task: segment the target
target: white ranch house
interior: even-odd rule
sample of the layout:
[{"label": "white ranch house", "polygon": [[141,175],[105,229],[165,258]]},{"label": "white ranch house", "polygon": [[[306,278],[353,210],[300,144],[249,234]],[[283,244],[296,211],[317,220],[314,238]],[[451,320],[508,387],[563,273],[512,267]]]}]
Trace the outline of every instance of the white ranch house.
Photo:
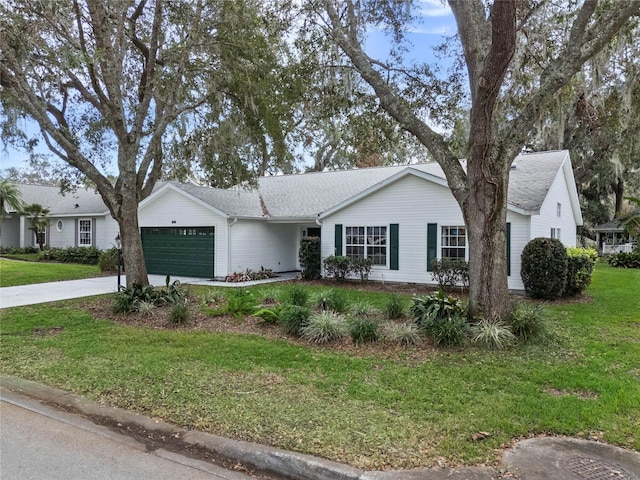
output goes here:
[{"label": "white ranch house", "polygon": [[[448,186],[441,168],[436,162],[423,164],[315,173],[261,177],[255,189],[234,188],[226,190],[172,182],[163,183],[139,206],[139,218],[147,268],[151,273],[218,278],[234,272],[264,268],[280,272],[299,270],[298,251],[301,238],[307,235],[321,236],[322,255],[372,256],[375,262],[369,279],[380,281],[435,283],[430,272],[433,258],[451,257],[468,259],[469,253],[462,213]],[[583,223],[569,154],[566,150],[519,155],[511,167],[507,219],[509,288],[523,290],[520,274],[520,255],[527,242],[535,237],[556,237],[569,247],[576,245],[576,227]],[[82,245],[87,243],[87,227],[91,228],[92,245],[102,248],[112,247],[118,228],[104,208],[86,206],[84,211],[78,196],[76,211],[69,211],[67,198],[60,211],[51,203],[38,202],[51,209],[48,244],[52,246]],[[32,244],[24,230],[27,220],[11,218],[16,225],[20,221],[20,245]],[[5,247],[6,224],[2,224],[2,243]],[[60,219],[64,224],[62,231],[58,227]]]}]

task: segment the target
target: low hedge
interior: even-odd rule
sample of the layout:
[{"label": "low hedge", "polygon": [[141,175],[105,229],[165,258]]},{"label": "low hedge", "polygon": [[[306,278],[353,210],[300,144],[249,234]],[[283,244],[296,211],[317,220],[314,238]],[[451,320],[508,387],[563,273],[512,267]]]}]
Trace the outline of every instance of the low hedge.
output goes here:
[{"label": "low hedge", "polygon": [[93,247],[70,247],[68,248],[53,248],[40,252],[39,256],[39,260],[50,261],[54,261],[64,263],[73,263],[82,264],[97,265],[101,254],[102,253],[100,249]]},{"label": "low hedge", "polygon": [[640,268],[640,250],[636,250],[636,251],[628,253],[621,253],[613,254],[608,257],[608,262],[612,267],[625,268]]}]

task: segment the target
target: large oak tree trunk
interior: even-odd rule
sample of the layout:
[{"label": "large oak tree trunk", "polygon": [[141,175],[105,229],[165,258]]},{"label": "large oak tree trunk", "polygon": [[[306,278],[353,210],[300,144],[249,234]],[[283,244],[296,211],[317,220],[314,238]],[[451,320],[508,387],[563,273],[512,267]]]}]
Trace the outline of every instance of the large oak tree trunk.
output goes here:
[{"label": "large oak tree trunk", "polygon": [[473,193],[469,195],[463,205],[463,213],[468,234],[469,250],[469,314],[473,316],[483,314],[493,317],[502,318],[510,312],[507,275],[506,250],[506,226],[508,171],[504,172],[503,163],[490,158],[482,158],[470,163],[468,169],[470,189]]}]

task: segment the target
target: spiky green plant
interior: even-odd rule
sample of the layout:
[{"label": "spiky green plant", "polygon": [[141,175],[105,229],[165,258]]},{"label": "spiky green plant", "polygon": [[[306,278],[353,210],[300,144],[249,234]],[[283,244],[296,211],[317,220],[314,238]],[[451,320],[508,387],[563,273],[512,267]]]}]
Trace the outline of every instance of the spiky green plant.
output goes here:
[{"label": "spiky green plant", "polygon": [[490,319],[482,318],[477,324],[472,327],[472,341],[477,344],[490,349],[500,350],[513,345],[517,339],[504,321],[497,319]]},{"label": "spiky green plant", "polygon": [[312,343],[320,344],[330,342],[342,338],[346,335],[348,330],[345,318],[335,312],[325,311],[314,315],[309,318],[308,324],[300,330],[302,338]]}]

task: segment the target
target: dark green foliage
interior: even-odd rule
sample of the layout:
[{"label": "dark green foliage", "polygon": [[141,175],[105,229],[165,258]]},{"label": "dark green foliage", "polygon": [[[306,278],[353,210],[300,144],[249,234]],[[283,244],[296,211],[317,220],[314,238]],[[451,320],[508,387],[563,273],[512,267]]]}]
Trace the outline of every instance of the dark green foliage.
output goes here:
[{"label": "dark green foliage", "polygon": [[170,314],[170,318],[173,323],[180,324],[184,324],[188,322],[189,316],[189,312],[187,306],[185,302],[180,302],[174,304],[171,308]]},{"label": "dark green foliage", "polygon": [[630,253],[621,253],[613,254],[608,257],[608,262],[612,267],[625,268],[640,268],[640,249]]},{"label": "dark green foliage", "polygon": [[115,247],[108,250],[102,251],[97,262],[101,272],[113,272],[117,271],[117,250]]},{"label": "dark green foliage", "polygon": [[281,315],[283,311],[287,306],[284,304],[276,304],[271,306],[267,307],[260,308],[253,313],[253,315],[262,319],[258,324],[263,325],[274,325],[280,323],[281,319]]},{"label": "dark green foliage", "polygon": [[351,271],[355,274],[359,275],[361,281],[367,281],[373,264],[373,258],[356,257],[351,259]]},{"label": "dark green foliage", "polygon": [[69,247],[67,248],[53,248],[40,252],[39,260],[48,261],[52,261],[64,263],[73,263],[82,264],[97,265],[102,251],[94,247]]},{"label": "dark green foliage", "polygon": [[184,303],[186,296],[186,291],[177,280],[170,284],[170,278],[167,276],[165,288],[156,289],[151,285],[144,285],[134,284],[129,287],[121,287],[121,289],[116,295],[113,307],[114,312],[119,313],[129,313],[136,310],[136,306],[142,302],[155,305],[155,306],[172,305]]},{"label": "dark green foliage", "polygon": [[287,334],[296,335],[296,336],[300,334],[301,329],[307,325],[312,312],[308,307],[293,305],[287,305],[280,314],[280,322]]},{"label": "dark green foliage", "polygon": [[444,291],[440,291],[420,298],[414,298],[410,312],[416,325],[438,346],[455,346],[460,345],[464,342],[468,328],[466,322],[466,309],[461,300],[451,296],[447,296]]},{"label": "dark green foliage", "polygon": [[435,260],[432,262],[433,268],[432,274],[437,281],[440,288],[442,289],[459,285],[464,287],[468,287],[469,282],[468,261],[448,258],[444,258],[440,260]]},{"label": "dark green foliage", "polygon": [[16,255],[25,254],[31,254],[38,253],[39,249],[34,246],[29,246],[21,248],[5,247],[0,247],[0,253],[5,254],[18,254]]},{"label": "dark green foliage", "polygon": [[308,237],[310,236],[301,238],[299,254],[299,259],[302,270],[302,277],[306,280],[314,280],[321,277],[321,239],[318,237]]},{"label": "dark green foliage", "polygon": [[541,305],[521,303],[514,307],[511,317],[510,324],[512,333],[521,341],[526,342],[535,342],[543,339],[547,337],[547,328],[545,311]]},{"label": "dark green foliage", "polygon": [[386,314],[388,318],[393,319],[398,319],[404,317],[405,313],[406,307],[405,299],[401,296],[397,294],[392,294],[386,298],[383,305],[383,310]]},{"label": "dark green foliage", "polygon": [[372,320],[363,318],[358,318],[351,321],[349,327],[349,332],[354,344],[371,343],[378,341],[380,339],[380,335],[378,331],[378,323]]},{"label": "dark green foliage", "polygon": [[292,286],[289,290],[285,292],[284,297],[284,301],[292,305],[301,306],[306,306],[309,302],[309,290],[302,285],[296,285],[298,284]]},{"label": "dark green foliage", "polygon": [[345,312],[349,305],[349,300],[346,294],[342,290],[330,288],[321,292],[318,301],[318,306],[324,310],[330,310],[338,313]]},{"label": "dark green foliage", "polygon": [[544,238],[535,238],[526,245],[522,252],[521,277],[528,295],[534,298],[547,299],[554,299],[559,298],[563,295],[566,282],[568,261],[565,247],[558,239]]},{"label": "dark green foliage", "polygon": [[345,280],[352,270],[351,258],[345,256],[329,256],[323,260],[325,271],[325,275],[330,278],[334,278],[339,281]]},{"label": "dark green foliage", "polygon": [[113,313],[120,314],[127,314],[131,313],[134,309],[134,299],[130,296],[125,294],[121,291],[120,293],[116,294],[112,308]]},{"label": "dark green foliage", "polygon": [[598,258],[598,254],[594,249],[582,248],[567,248],[567,275],[564,296],[573,296],[582,293],[591,283],[592,273]]},{"label": "dark green foliage", "polygon": [[242,289],[238,289],[234,293],[228,296],[227,300],[227,304],[225,309],[225,313],[235,316],[238,321],[242,321],[245,315],[249,315],[255,312],[257,305],[257,301],[250,292]]}]

